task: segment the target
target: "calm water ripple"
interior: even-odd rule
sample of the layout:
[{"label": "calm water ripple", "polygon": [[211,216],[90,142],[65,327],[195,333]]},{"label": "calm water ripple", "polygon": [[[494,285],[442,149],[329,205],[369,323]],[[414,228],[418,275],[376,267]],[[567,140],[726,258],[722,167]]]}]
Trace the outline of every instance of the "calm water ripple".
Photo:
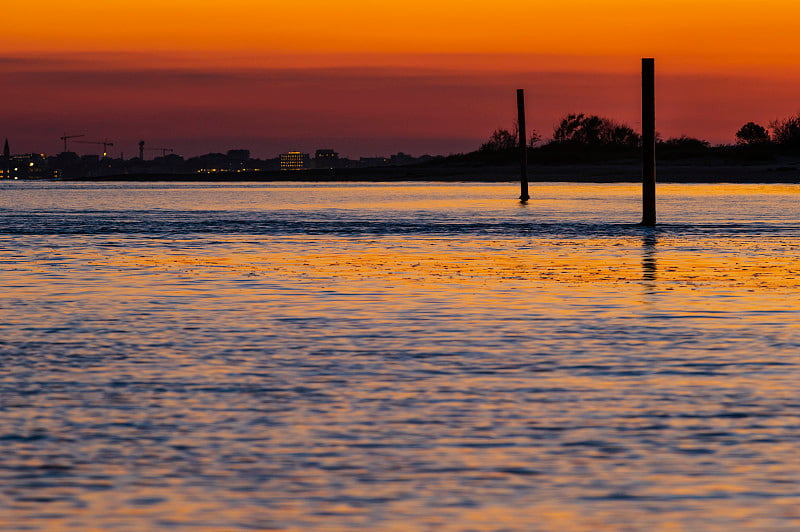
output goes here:
[{"label": "calm water ripple", "polygon": [[[719,223],[687,224],[665,223],[653,229],[645,229],[635,223],[606,223],[558,222],[533,220],[519,221],[503,219],[473,221],[480,216],[471,212],[461,214],[467,220],[456,220],[446,213],[416,212],[384,220],[381,212],[374,213],[374,218],[360,219],[347,212],[330,212],[309,214],[303,211],[284,211],[263,213],[243,212],[127,211],[123,218],[116,212],[83,211],[59,213],[5,213],[0,222],[0,235],[94,235],[185,236],[222,234],[235,235],[325,235],[349,236],[416,235],[468,236],[482,237],[507,236],[549,238],[620,237],[634,237],[646,234],[654,236],[714,236],[727,237],[796,235],[800,229],[800,223],[767,224],[763,223]],[[122,245],[117,242],[110,242],[105,245]]]},{"label": "calm water ripple", "polygon": [[4,530],[78,531],[101,530],[425,530],[450,531],[551,530],[795,530],[800,528],[800,417],[799,382],[800,186],[659,186],[661,224],[653,230],[637,226],[639,190],[633,185],[535,185],[529,205],[517,204],[512,185],[82,184],[37,182],[0,184],[0,415],[0,524]]}]

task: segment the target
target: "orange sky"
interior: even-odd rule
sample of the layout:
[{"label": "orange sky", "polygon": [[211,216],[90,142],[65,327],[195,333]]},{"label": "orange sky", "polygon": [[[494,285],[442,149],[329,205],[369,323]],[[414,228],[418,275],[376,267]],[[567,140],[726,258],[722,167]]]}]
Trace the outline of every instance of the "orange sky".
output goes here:
[{"label": "orange sky", "polygon": [[113,2],[40,0],[33,6],[19,1],[4,7],[4,19],[13,21],[0,32],[0,134],[17,140],[18,150],[58,151],[57,137],[67,130],[129,142],[144,134],[155,143],[171,143],[186,155],[243,146],[264,157],[291,148],[311,150],[324,144],[352,156],[402,151],[436,153],[474,149],[496,126],[511,125],[514,88],[528,88],[532,115],[528,121],[547,138],[560,115],[577,111],[611,115],[638,127],[637,82],[640,56],[656,56],[659,98],[658,128],[664,136],[688,134],[729,143],[739,125],[751,119],[762,123],[797,111],[800,53],[794,42],[800,4],[795,1],[581,0],[480,2],[472,0],[340,1],[273,2],[268,0],[189,1],[117,0]]}]

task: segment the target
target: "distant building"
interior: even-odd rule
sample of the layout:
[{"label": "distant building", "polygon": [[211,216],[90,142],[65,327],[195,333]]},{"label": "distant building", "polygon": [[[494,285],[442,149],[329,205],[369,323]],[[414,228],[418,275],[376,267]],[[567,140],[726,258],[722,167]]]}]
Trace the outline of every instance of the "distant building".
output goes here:
[{"label": "distant building", "polygon": [[413,164],[417,162],[415,158],[403,152],[399,152],[395,155],[390,155],[390,164],[394,166],[400,166]]},{"label": "distant building", "polygon": [[57,177],[58,173],[48,167],[46,158],[44,154],[32,154],[12,155],[4,155],[2,169],[0,169],[0,178],[5,179],[41,179]]},{"label": "distant building", "polygon": [[248,168],[248,163],[250,160],[250,151],[246,149],[233,149],[227,151],[226,158],[227,156],[227,163],[226,167],[228,170],[239,171],[243,171]]},{"label": "distant building", "polygon": [[318,149],[315,153],[314,161],[316,169],[333,169],[338,167],[339,159],[339,154],[331,149]]},{"label": "distant building", "polygon": [[280,170],[302,170],[308,168],[310,159],[309,154],[300,152],[289,152],[280,155]]}]

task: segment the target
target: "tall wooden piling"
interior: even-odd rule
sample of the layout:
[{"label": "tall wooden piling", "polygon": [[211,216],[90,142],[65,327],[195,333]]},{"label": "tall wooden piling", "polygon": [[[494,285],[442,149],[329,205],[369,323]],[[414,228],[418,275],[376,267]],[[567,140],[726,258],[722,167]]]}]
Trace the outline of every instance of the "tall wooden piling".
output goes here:
[{"label": "tall wooden piling", "polygon": [[518,130],[518,139],[520,155],[520,183],[521,191],[519,199],[524,202],[530,198],[528,188],[528,180],[527,169],[528,165],[527,156],[527,144],[526,131],[525,112],[524,89],[517,89]]},{"label": "tall wooden piling", "polygon": [[643,211],[642,226],[656,226],[656,180],[655,173],[656,169],[655,154],[655,95],[654,58],[642,58],[642,175]]}]

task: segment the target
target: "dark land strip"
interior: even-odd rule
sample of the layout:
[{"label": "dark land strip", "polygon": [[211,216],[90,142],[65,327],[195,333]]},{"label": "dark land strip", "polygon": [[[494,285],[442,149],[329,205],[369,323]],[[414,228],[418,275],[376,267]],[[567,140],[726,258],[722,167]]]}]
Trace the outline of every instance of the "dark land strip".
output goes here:
[{"label": "dark land strip", "polygon": [[[68,180],[95,181],[191,181],[240,182],[251,181],[274,182],[393,182],[416,181],[449,182],[518,182],[520,169],[518,164],[496,165],[475,165],[448,164],[342,169],[313,169],[293,171],[239,171],[204,173],[175,173],[152,171],[145,173],[134,173],[72,178]],[[727,164],[710,161],[660,163],[657,169],[657,181],[665,183],[800,183],[800,161],[776,161],[748,164]],[[531,164],[528,168],[528,180],[533,182],[621,183],[641,181],[641,164],[637,161],[564,164]]]}]

